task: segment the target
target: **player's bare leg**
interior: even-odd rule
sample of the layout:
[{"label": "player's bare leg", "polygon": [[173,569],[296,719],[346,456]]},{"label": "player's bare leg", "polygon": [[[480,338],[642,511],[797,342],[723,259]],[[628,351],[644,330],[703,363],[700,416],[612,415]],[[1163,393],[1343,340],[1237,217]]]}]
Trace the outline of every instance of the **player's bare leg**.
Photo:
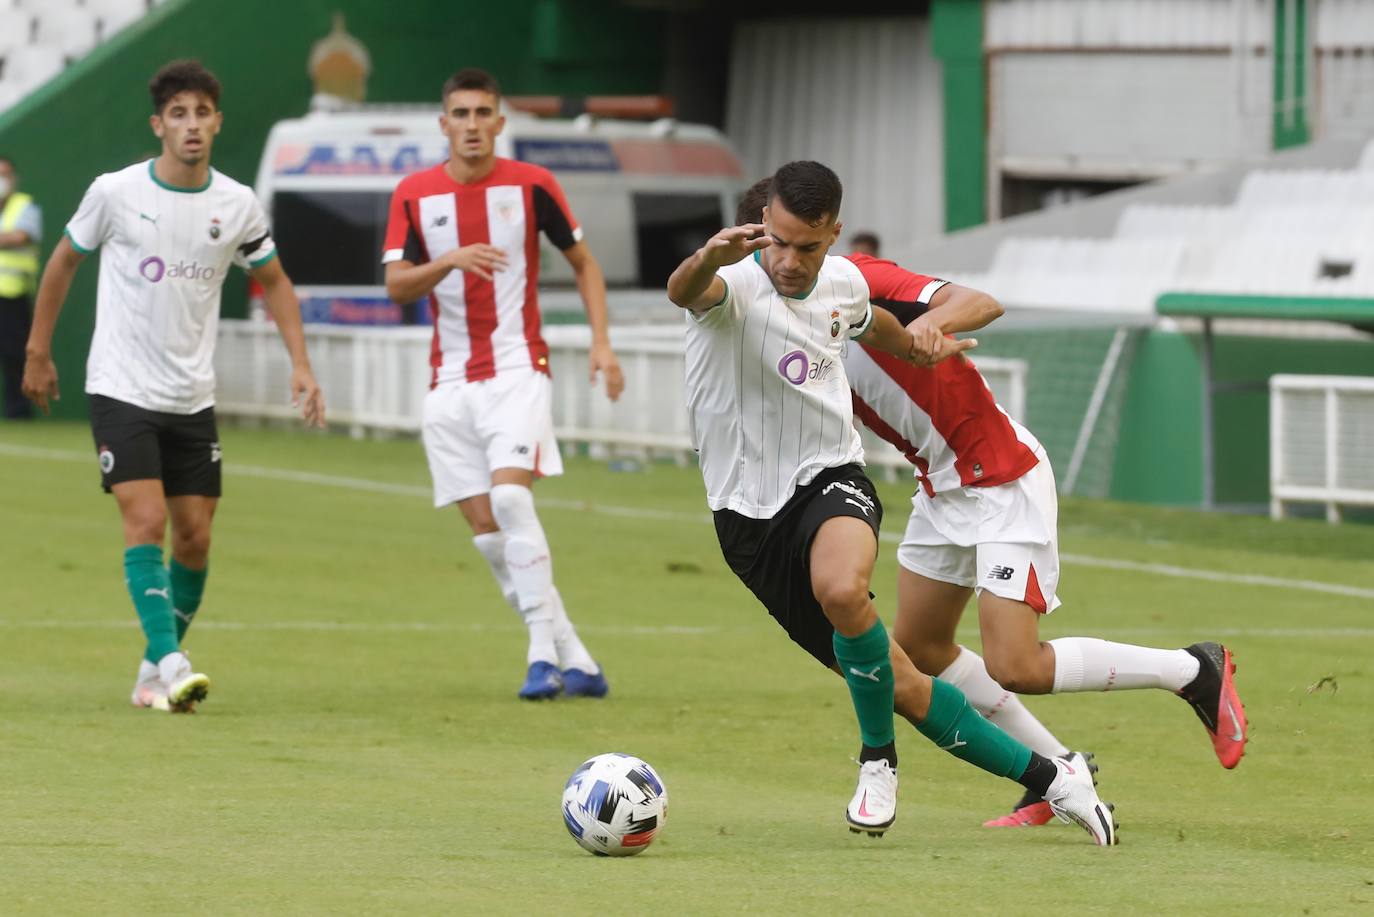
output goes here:
[{"label": "player's bare leg", "polygon": [[[1050,758],[1065,757],[1071,751],[1028,711],[1016,694],[1005,689],[989,675],[982,657],[956,642],[957,626],[974,590],[970,587],[929,578],[899,565],[898,582],[898,609],[893,636],[922,672],[929,672],[960,689],[975,709],[1038,754]],[[1017,801],[1010,813],[984,823],[990,827],[1047,825],[1054,817],[1049,805],[1034,792],[1027,790]]]},{"label": "player's bare leg", "polygon": [[169,575],[163,564],[162,544],[168,519],[168,508],[161,480],[145,479],[114,484],[111,489],[120,511],[126,547],[124,563],[126,583],[147,639],[144,661],[156,667],[158,679],[165,690],[165,705],[157,695],[157,689],[142,666],[132,700],[138,706],[187,711],[207,695],[210,680],[205,675],[193,672],[189,661],[179,648]]},{"label": "player's bare leg", "polygon": [[1224,767],[1234,768],[1243,754],[1247,726],[1244,714],[1232,677],[1235,669],[1229,650],[1217,643],[1201,643],[1179,650],[1157,649],[1082,637],[1066,637],[1042,643],[1038,634],[1039,615],[1029,605],[982,591],[979,600],[980,623],[988,672],[1003,686],[1018,693],[1037,694],[1160,688],[1182,696],[1196,712],[1211,738],[1215,753]]}]

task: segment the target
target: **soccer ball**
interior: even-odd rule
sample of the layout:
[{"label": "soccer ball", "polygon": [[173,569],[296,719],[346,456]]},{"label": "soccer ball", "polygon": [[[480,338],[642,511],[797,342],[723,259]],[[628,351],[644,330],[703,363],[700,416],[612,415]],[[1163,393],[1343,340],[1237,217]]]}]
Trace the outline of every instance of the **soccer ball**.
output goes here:
[{"label": "soccer ball", "polygon": [[579,766],[566,783],[562,803],[562,811],[566,828],[581,847],[599,856],[630,856],[640,853],[654,840],[666,818],[668,799],[664,784],[652,767],[636,757],[619,753],[596,755]]}]

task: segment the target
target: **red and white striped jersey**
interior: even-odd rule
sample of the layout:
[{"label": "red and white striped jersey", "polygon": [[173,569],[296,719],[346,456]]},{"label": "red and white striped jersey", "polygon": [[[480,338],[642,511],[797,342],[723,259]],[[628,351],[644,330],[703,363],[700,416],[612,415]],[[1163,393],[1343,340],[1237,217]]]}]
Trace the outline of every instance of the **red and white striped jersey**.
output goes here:
[{"label": "red and white striped jersey", "polygon": [[[850,383],[855,415],[879,436],[895,446],[917,467],[917,475],[929,495],[963,486],[992,486],[1018,479],[1037,464],[1038,440],[997,404],[985,380],[970,360],[956,356],[931,367],[917,367],[868,346],[848,346],[844,362]],[[927,310],[931,299],[946,281],[906,271],[892,262],[861,254],[846,255],[859,269],[869,287],[871,304],[890,310],[905,326]]]},{"label": "red and white striped jersey", "polygon": [[504,250],[508,264],[488,281],[470,272],[452,271],[430,293],[434,330],[431,352],[432,386],[447,382],[480,381],[506,371],[531,368],[548,374],[548,347],[542,337],[538,301],[539,231],[562,251],[581,241],[582,231],[571,213],[562,189],[547,168],[499,157],[492,172],[479,181],[463,185],[453,180],[441,165],[406,176],[392,195],[382,263],[402,261],[419,264],[463,246],[485,243]]}]

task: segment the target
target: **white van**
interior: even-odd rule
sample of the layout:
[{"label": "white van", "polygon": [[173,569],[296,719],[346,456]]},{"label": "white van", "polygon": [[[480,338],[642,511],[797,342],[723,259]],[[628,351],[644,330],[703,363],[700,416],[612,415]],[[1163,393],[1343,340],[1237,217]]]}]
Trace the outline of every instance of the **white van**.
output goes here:
[{"label": "white van", "polygon": [[[344,111],[318,111],[274,125],[260,163],[255,189],[267,209],[282,262],[297,287],[307,321],[358,324],[429,323],[428,303],[394,305],[386,296],[380,258],[391,192],[404,175],[441,163],[448,157],[447,139],[439,132],[437,104],[421,106],[367,105]],[[606,276],[613,315],[622,320],[663,302],[663,288],[672,269],[720,227],[732,224],[736,200],[746,185],[738,157],[719,130],[665,119],[649,123],[580,117],[572,120],[545,119],[508,111],[506,128],[497,140],[497,155],[543,165],[556,175]],[[546,312],[582,312],[568,264],[541,236],[541,301]]]}]

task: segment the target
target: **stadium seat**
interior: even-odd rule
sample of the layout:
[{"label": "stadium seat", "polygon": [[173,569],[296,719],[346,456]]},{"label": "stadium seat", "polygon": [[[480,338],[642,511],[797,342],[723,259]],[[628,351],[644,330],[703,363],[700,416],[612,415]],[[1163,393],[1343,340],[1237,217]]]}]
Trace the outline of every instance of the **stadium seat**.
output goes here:
[{"label": "stadium seat", "polygon": [[60,73],[66,65],[65,54],[58,48],[41,45],[27,45],[12,50],[6,55],[4,79],[6,83],[28,92]]},{"label": "stadium seat", "polygon": [[147,12],[146,0],[87,0],[86,6],[98,19],[100,36],[103,41],[140,18]]},{"label": "stadium seat", "polygon": [[87,54],[95,45],[98,37],[96,16],[89,10],[83,7],[57,4],[38,13],[35,19],[34,39],[36,44],[57,49],[70,60]]}]

